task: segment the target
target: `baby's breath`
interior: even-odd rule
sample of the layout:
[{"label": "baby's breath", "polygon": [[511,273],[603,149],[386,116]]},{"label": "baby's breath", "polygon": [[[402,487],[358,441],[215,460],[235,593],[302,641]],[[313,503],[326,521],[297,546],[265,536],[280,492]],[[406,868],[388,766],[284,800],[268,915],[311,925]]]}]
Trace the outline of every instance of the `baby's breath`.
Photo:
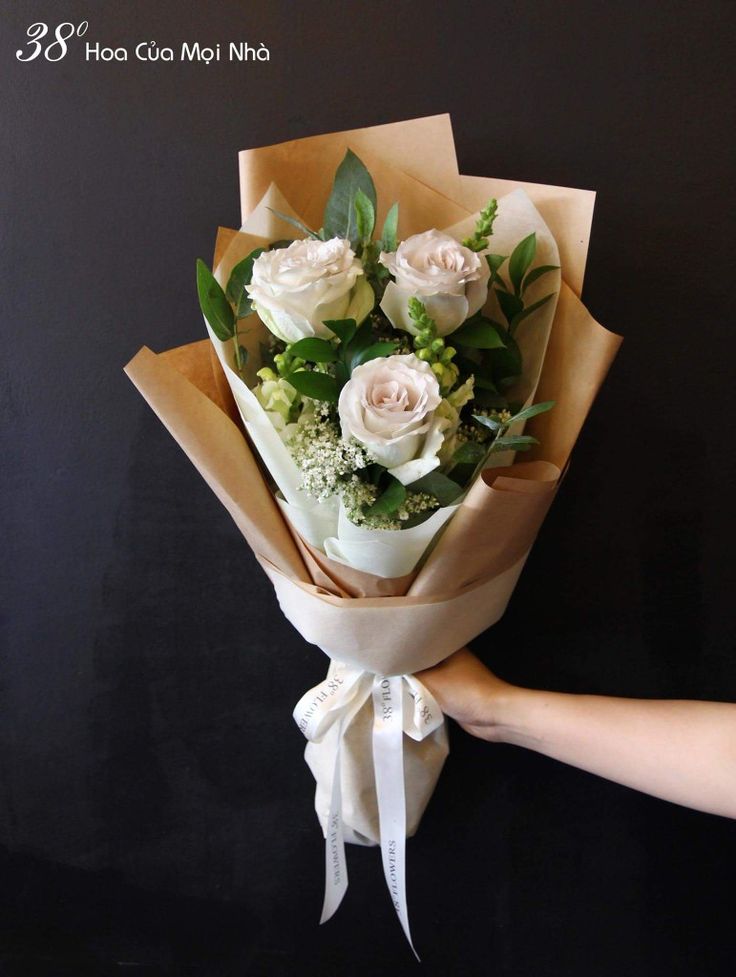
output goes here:
[{"label": "baby's breath", "polygon": [[303,477],[302,489],[320,503],[341,492],[346,479],[372,462],[365,449],[354,440],[347,441],[342,438],[339,425],[329,404],[315,402],[314,412],[303,414],[289,442],[289,449]]}]

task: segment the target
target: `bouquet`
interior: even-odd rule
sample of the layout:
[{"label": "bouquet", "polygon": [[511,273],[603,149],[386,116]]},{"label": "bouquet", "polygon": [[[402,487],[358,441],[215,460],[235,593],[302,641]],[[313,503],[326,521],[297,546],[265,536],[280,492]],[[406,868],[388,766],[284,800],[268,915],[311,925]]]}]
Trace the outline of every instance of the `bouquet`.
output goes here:
[{"label": "bouquet", "polygon": [[561,478],[577,434],[620,341],[593,321],[578,299],[592,211],[592,193],[463,177],[457,172],[448,117],[442,116],[302,140],[241,154],[242,228],[218,233],[213,266],[197,261],[197,291],[210,339],[157,357],[145,348],[128,365],[127,372],[231,513],[274,586],[282,611],[306,640],[319,646],[332,660],[325,681],[300,699],[293,716],[308,740],[306,757],[317,783],[315,806],[325,835],[326,882],[322,921],[333,915],[348,885],[344,843],[380,844],[387,887],[405,933],[411,944],[404,878],[405,841],[417,827],[448,753],[444,720],[435,700],[412,673],[437,663],[495,622],[502,614]]}]

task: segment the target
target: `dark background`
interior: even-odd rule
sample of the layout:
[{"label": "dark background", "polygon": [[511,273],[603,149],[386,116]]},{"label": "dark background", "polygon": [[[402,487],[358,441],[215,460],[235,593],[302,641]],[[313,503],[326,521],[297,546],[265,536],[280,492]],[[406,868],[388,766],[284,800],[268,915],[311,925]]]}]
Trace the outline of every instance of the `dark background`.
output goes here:
[{"label": "dark background", "polygon": [[[236,150],[305,135],[451,111],[462,172],[597,189],[598,195],[584,296],[595,317],[627,338],[577,448],[573,465],[504,619],[472,645],[506,679],[539,687],[619,695],[736,699],[736,665],[731,635],[733,522],[733,43],[736,7],[730,2],[547,3],[447,2],[47,3],[2,3],[2,201],[3,597],[0,973],[11,976],[418,974],[389,905],[377,850],[350,849],[351,888],[336,920],[319,929],[324,857],[300,735],[289,716],[299,695],[323,676],[326,662],[282,620],[270,586],[223,509],[122,373],[122,366],[144,343],[161,350],[203,337],[192,276],[195,256],[210,254],[215,226],[239,222]],[[454,728],[450,760],[408,858],[410,913],[424,974],[528,977],[732,974],[735,823],[668,805],[523,751],[476,742]],[[269,64],[86,63],[78,41],[60,63],[16,61],[29,23],[87,20],[101,45],[264,42]]]}]

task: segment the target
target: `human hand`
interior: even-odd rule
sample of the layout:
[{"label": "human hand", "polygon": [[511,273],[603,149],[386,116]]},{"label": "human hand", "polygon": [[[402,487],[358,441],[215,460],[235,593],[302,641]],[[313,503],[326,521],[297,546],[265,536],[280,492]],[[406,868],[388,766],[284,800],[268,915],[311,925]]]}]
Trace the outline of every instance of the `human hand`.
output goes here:
[{"label": "human hand", "polygon": [[489,741],[499,742],[503,740],[503,730],[510,704],[517,689],[496,677],[469,649],[463,648],[432,668],[419,672],[416,676],[429,690],[436,699],[444,713],[457,721],[461,727],[471,734]]}]

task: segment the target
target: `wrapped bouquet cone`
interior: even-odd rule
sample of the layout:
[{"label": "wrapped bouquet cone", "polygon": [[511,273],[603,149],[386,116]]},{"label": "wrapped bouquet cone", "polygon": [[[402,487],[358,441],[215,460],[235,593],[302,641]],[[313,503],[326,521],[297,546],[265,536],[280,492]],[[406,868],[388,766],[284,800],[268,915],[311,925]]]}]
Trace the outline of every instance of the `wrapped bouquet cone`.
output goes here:
[{"label": "wrapped bouquet cone", "polygon": [[404,876],[404,841],[416,830],[448,752],[442,711],[414,674],[441,661],[500,619],[560,483],[578,434],[621,341],[594,320],[579,300],[595,196],[589,192],[459,175],[448,116],[435,117],[320,136],[240,153],[243,227],[218,231],[212,275],[200,266],[200,298],[210,338],[157,355],[144,347],[125,371],[229,512],[275,588],[281,610],[302,636],[332,659],[324,682],[304,695],[294,713],[316,781],[316,808],[325,837],[326,883],[322,920],[332,916],[347,888],[345,842],[380,844],[388,891],[410,943]]}]

